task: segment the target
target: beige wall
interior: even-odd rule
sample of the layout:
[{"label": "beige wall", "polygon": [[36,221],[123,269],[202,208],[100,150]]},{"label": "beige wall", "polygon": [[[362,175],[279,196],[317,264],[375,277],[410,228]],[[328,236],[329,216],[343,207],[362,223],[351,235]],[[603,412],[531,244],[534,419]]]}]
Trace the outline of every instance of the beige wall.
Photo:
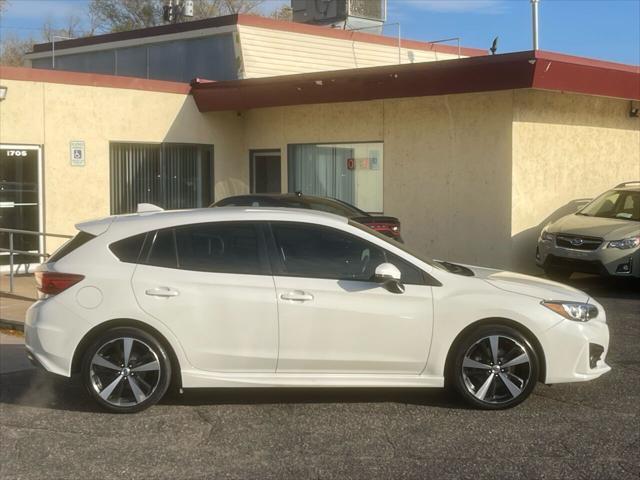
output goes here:
[{"label": "beige wall", "polygon": [[[43,145],[44,171],[45,227],[48,232],[67,234],[74,233],[73,224],[83,220],[110,214],[109,181],[109,141],[162,142],[189,142],[215,145],[215,167],[216,191],[220,196],[246,191],[246,166],[236,161],[241,154],[241,133],[239,117],[234,113],[224,113],[203,117],[196,108],[192,97],[182,94],[165,93],[123,89],[5,80],[1,83],[9,88],[7,98],[0,103],[0,144],[30,144]],[[70,165],[68,143],[73,140],[84,140],[86,150],[86,167],[74,167]]]},{"label": "beige wall", "polygon": [[[532,270],[536,236],[547,221],[576,209],[578,199],[594,196],[621,181],[640,179],[640,120],[629,118],[627,101],[552,92],[526,90],[259,109],[241,112],[199,114],[191,97],[177,94],[35,82],[2,80],[10,89],[6,100],[0,103],[0,143],[44,145],[46,230],[55,233],[72,233],[75,222],[109,214],[109,141],[206,143],[215,145],[215,199],[248,191],[250,149],[281,149],[282,158],[282,188],[287,191],[287,145],[298,143],[351,142],[384,142],[384,213],[401,217],[406,244],[426,255],[461,262]],[[87,163],[84,168],[69,165],[69,141],[85,140]]]},{"label": "beige wall", "polygon": [[512,92],[474,94],[260,109],[243,113],[245,134],[244,141],[247,163],[249,149],[280,148],[282,153],[282,187],[287,191],[287,144],[303,143],[384,141],[384,212],[401,218],[407,244],[425,254],[457,261],[505,266],[509,265],[510,227],[510,181]]},{"label": "beige wall", "polygon": [[238,25],[239,39],[243,64],[243,78],[254,78],[299,73],[314,72],[409,63],[423,62],[458,58],[458,55],[415,49],[393,46],[336,38],[243,25]]},{"label": "beige wall", "polygon": [[512,188],[513,208],[511,225],[513,240],[513,267],[526,271],[533,269],[536,240],[541,230],[548,222],[574,212],[585,203],[585,199],[592,198],[623,181],[640,180],[640,119],[629,117],[629,101],[555,92],[524,90],[515,92],[513,116],[513,183]]}]

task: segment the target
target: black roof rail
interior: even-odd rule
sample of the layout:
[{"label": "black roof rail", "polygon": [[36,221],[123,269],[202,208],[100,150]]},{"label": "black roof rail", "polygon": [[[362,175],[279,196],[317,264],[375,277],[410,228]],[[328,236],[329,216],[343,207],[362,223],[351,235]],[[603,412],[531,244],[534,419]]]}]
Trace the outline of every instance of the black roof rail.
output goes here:
[{"label": "black roof rail", "polygon": [[640,180],[636,180],[638,181],[633,181],[625,182],[621,183],[614,188],[619,188],[624,187],[635,184],[639,184],[640,186]]}]

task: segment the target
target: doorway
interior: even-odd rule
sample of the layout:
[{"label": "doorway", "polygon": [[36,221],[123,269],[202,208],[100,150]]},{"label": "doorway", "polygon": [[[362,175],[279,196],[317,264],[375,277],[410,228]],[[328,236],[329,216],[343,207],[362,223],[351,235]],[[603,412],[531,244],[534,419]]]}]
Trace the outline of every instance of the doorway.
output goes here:
[{"label": "doorway", "polygon": [[[0,228],[31,231],[36,232],[42,231],[43,220],[42,201],[42,150],[40,146],[26,145],[0,145]],[[13,234],[13,249],[18,250],[43,253],[43,240],[41,236]],[[29,264],[38,262],[37,257],[24,255],[15,255],[14,264]],[[9,234],[0,232],[0,247],[9,248]],[[9,265],[9,252],[0,252],[0,265]]]},{"label": "doorway", "polygon": [[281,155],[280,150],[252,150],[250,153],[250,181],[251,193],[281,193]]}]

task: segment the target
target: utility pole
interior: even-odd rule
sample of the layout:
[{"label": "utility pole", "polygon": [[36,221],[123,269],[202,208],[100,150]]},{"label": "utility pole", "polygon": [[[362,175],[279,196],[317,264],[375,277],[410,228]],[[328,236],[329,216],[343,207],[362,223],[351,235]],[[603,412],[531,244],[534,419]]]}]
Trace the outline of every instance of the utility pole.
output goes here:
[{"label": "utility pole", "polygon": [[539,49],[538,22],[538,8],[539,0],[531,0],[532,12],[532,19],[533,41],[533,50],[536,51]]},{"label": "utility pole", "polygon": [[194,5],[192,0],[169,0],[163,7],[163,20],[167,23],[178,23],[185,17],[193,17]]}]

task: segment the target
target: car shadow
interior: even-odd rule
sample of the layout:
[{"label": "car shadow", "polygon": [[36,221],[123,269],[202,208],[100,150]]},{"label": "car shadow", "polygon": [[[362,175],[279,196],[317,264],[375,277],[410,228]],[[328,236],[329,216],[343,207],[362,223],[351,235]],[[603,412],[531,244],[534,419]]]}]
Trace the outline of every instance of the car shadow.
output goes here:
[{"label": "car shadow", "polygon": [[574,274],[567,280],[561,282],[581,290],[596,298],[597,301],[599,297],[609,298],[635,300],[640,299],[640,279],[612,277],[604,277],[595,275],[581,274]]},{"label": "car shadow", "polygon": [[[356,403],[392,403],[418,405],[449,409],[467,409],[471,408],[455,395],[443,389],[395,388],[277,388],[223,388],[187,389],[181,394],[176,391],[170,391],[161,402],[162,405],[191,406],[217,405],[302,404]],[[70,379],[53,375],[37,370],[30,369],[0,375],[0,405],[15,405],[36,408],[82,412],[104,412],[87,394],[77,376]]]}]

